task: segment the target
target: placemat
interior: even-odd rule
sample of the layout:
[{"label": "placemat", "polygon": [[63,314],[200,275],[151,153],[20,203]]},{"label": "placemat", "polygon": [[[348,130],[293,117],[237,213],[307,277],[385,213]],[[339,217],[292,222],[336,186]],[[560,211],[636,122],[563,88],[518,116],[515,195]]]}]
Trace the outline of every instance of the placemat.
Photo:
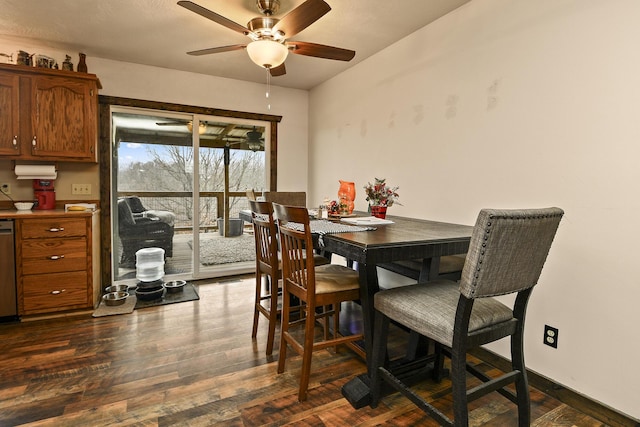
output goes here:
[{"label": "placemat", "polygon": [[[319,235],[318,244],[321,248],[324,247],[323,235],[327,234],[353,232],[373,231],[377,229],[370,227],[363,227],[332,222],[325,220],[312,220],[309,222],[311,233]],[[298,231],[303,231],[304,228],[303,224],[292,222],[288,222],[285,227]]]},{"label": "placemat", "polygon": [[126,314],[133,312],[134,308],[135,308],[137,299],[135,294],[130,294],[122,305],[112,306],[107,306],[101,299],[99,307],[94,311],[92,317],[100,317],[113,315]]},{"label": "placemat", "polygon": [[[332,222],[325,220],[311,220],[309,222],[311,233],[322,235],[334,233],[357,232],[376,230],[375,228],[350,225]],[[303,224],[292,222],[288,222],[285,227],[298,231],[303,231],[304,229]]]},{"label": "placemat", "polygon": [[144,300],[138,299],[135,305],[135,309],[164,305],[188,301],[199,300],[199,295],[195,285],[187,283],[184,287],[182,292],[170,293],[165,289],[162,297],[154,300]]}]

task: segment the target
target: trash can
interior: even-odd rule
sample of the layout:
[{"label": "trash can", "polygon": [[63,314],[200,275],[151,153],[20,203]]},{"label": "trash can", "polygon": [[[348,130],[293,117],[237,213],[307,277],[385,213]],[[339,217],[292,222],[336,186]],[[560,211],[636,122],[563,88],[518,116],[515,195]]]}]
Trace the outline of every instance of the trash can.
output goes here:
[{"label": "trash can", "polygon": [[[243,231],[243,220],[239,218],[230,218],[229,221],[230,221],[229,228],[229,232],[228,236],[232,237],[234,236],[238,236],[242,235]],[[224,236],[224,218],[218,218],[217,223],[220,236]]]}]

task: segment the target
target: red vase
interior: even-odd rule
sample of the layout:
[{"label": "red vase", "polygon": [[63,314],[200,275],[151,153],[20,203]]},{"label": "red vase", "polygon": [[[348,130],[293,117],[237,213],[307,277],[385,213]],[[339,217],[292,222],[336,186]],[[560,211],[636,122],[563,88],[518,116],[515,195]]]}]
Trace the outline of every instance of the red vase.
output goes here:
[{"label": "red vase", "polygon": [[341,203],[345,203],[347,206],[347,213],[350,214],[354,211],[354,201],[356,196],[355,183],[341,180],[339,180],[340,186],[338,193],[338,197]]},{"label": "red vase", "polygon": [[386,218],[387,206],[372,205],[371,207],[370,205],[370,209],[372,216],[379,218],[384,219]]}]

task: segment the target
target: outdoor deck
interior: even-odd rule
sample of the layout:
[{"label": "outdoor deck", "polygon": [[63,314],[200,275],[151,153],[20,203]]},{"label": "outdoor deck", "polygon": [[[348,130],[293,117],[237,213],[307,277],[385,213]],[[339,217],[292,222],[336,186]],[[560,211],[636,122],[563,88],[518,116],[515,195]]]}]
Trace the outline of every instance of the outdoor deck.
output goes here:
[{"label": "outdoor deck", "polygon": [[[173,256],[165,260],[165,275],[170,276],[175,275],[174,279],[190,277],[193,271],[193,252],[190,243],[192,239],[191,234],[184,232],[179,232],[174,235],[173,242]],[[252,273],[255,271],[255,261],[244,261],[213,265],[198,265],[199,269],[198,278],[212,278],[232,275]],[[119,268],[119,276],[115,280],[122,280],[126,281],[135,279],[135,268]],[[217,240],[222,240],[226,238],[218,236],[218,230],[210,230],[212,231],[200,234],[201,248],[215,235]],[[245,237],[252,236],[253,232],[251,228],[245,225],[243,233]],[[243,239],[244,244],[249,244],[251,249],[253,249],[253,239],[248,239]],[[224,251],[229,254],[234,254],[235,250]],[[227,237],[226,239],[236,239],[235,242],[239,239],[236,237]]]}]

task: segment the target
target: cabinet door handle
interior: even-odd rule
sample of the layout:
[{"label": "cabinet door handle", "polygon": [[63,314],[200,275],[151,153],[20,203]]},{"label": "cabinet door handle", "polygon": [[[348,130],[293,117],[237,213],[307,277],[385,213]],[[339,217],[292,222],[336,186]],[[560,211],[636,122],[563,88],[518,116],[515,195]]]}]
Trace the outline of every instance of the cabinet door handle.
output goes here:
[{"label": "cabinet door handle", "polygon": [[61,290],[54,290],[49,293],[53,295],[58,295],[65,292],[66,290],[67,289],[63,289]]},{"label": "cabinet door handle", "polygon": [[54,255],[49,258],[52,260],[57,260],[62,259],[66,256],[62,255]]},{"label": "cabinet door handle", "polygon": [[47,231],[54,232],[59,232],[64,231],[64,228],[63,227],[60,227],[56,228],[51,228]]},{"label": "cabinet door handle", "polygon": [[14,149],[15,149],[19,148],[17,146],[17,141],[18,137],[16,134],[13,138],[12,142]]},{"label": "cabinet door handle", "polygon": [[35,150],[36,146],[37,138],[34,134],[32,141],[32,146]]}]

